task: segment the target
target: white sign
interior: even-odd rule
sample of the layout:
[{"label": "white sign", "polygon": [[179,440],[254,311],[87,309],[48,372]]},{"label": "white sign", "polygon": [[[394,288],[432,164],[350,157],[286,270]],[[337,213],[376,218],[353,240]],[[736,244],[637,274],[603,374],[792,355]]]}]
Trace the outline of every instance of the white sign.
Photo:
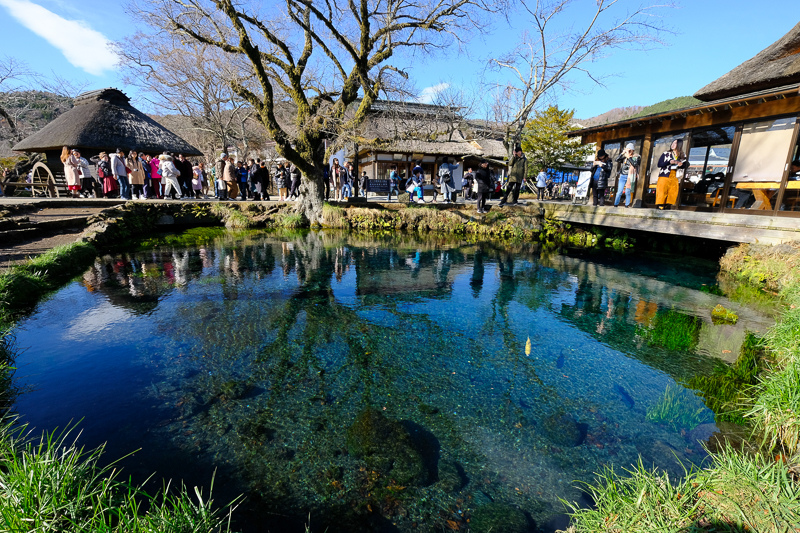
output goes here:
[{"label": "white sign", "polygon": [[585,199],[587,197],[589,188],[591,183],[591,178],[592,174],[591,171],[581,171],[577,183],[575,196],[575,200],[581,199]]}]

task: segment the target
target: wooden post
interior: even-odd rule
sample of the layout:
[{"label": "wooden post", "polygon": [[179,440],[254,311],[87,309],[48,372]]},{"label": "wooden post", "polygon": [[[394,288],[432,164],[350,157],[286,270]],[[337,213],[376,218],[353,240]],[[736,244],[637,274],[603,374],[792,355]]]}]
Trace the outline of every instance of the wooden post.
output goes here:
[{"label": "wooden post", "polygon": [[642,159],[639,170],[639,178],[637,182],[634,194],[634,200],[639,199],[643,203],[647,185],[649,185],[649,165],[652,146],[652,134],[646,132],[642,145],[641,155]]}]

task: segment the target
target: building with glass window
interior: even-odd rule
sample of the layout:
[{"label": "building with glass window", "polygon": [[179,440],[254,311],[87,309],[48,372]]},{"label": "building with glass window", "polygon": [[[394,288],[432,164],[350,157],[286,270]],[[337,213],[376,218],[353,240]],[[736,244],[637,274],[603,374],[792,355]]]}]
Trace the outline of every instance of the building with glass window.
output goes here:
[{"label": "building with glass window", "polygon": [[[800,217],[800,22],[789,33],[754,57],[698,91],[694,96],[703,102],[696,106],[579,130],[571,134],[580,137],[583,143],[596,143],[614,158],[628,142],[633,142],[643,160],[633,196],[644,207],[653,207],[659,175],[658,160],[675,139],[681,139],[690,165],[680,177],[678,198],[671,208],[685,210]],[[619,172],[616,164],[612,177]]]}]

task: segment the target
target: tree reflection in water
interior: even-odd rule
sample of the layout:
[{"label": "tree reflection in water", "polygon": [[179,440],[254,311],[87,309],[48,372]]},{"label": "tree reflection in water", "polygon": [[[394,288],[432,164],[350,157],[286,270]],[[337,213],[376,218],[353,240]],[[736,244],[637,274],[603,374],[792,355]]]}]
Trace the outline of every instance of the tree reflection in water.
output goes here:
[{"label": "tree reflection in water", "polygon": [[[577,501],[581,496],[573,481],[589,479],[606,464],[628,466],[639,458],[680,475],[675,456],[691,462],[704,457],[696,436],[647,421],[645,412],[669,386],[712,368],[713,360],[704,353],[669,353],[641,342],[642,309],[669,307],[657,292],[675,297],[679,289],[691,294],[699,308],[707,303],[696,289],[665,287],[628,273],[570,256],[540,255],[535,244],[452,243],[437,237],[421,240],[397,234],[384,238],[321,232],[230,235],[193,248],[166,248],[101,258],[83,278],[86,289],[104,294],[114,305],[149,317],[160,350],[142,356],[159,370],[162,381],[151,390],[176,410],[171,422],[153,433],[213,464],[227,465],[225,476],[249,496],[241,515],[253,520],[243,528],[293,529],[309,514],[319,531],[429,531],[464,527],[471,510],[493,501],[519,507],[543,528],[562,510],[558,497]],[[378,410],[389,422],[398,420],[430,473],[425,482],[401,487],[393,477],[392,465],[377,466],[348,452],[348,429],[366,409]],[[527,337],[533,342],[530,356],[523,351]]]}]

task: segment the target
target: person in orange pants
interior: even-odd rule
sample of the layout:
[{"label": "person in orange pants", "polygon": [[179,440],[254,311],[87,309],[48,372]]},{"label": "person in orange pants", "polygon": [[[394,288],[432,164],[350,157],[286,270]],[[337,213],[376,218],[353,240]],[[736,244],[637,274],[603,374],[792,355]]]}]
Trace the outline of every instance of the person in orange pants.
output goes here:
[{"label": "person in orange pants", "polygon": [[682,178],[685,171],[689,164],[686,154],[682,152],[683,139],[677,139],[672,142],[669,150],[663,153],[659,159],[658,166],[660,169],[658,180],[656,186],[656,199],[655,204],[658,209],[662,209],[677,202],[679,190],[679,183]]}]

